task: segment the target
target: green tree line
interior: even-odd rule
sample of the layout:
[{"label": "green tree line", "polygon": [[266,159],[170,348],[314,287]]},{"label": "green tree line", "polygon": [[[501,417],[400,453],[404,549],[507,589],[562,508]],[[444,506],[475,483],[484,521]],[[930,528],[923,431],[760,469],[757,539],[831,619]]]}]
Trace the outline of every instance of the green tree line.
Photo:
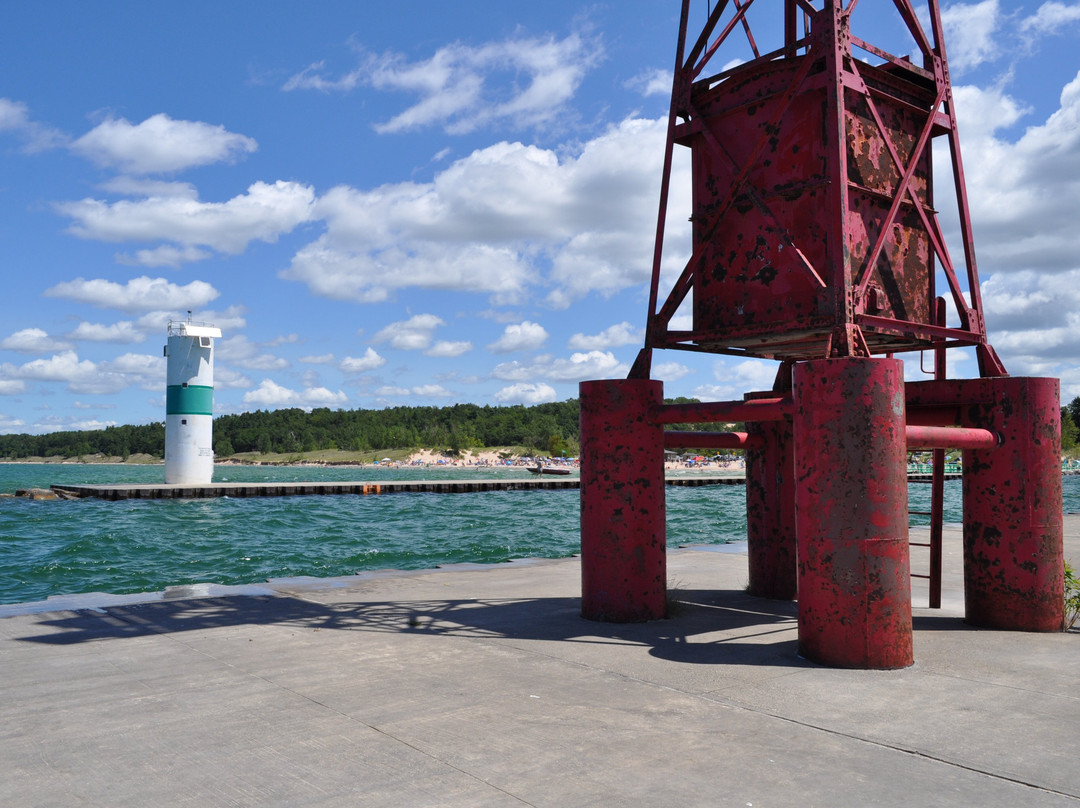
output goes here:
[{"label": "green tree line", "polygon": [[1076,449],[1080,443],[1080,395],[1071,401],[1068,405],[1061,410],[1061,434],[1063,451],[1070,451]]},{"label": "green tree line", "polygon": [[[532,406],[484,406],[461,404],[445,407],[399,407],[377,410],[284,409],[223,415],[214,420],[214,450],[219,457],[247,452],[270,453],[295,453],[327,449],[358,451],[423,447],[454,451],[491,446],[523,446],[538,452],[569,455],[578,453],[578,401],[573,400]],[[165,432],[163,422],[138,426],[118,426],[97,430],[55,432],[41,435],[20,434],[0,435],[0,457],[12,459],[32,457],[76,457],[97,454],[126,458],[139,452],[160,458],[164,456]]]},{"label": "green tree line", "polygon": [[[499,446],[521,446],[538,453],[577,455],[579,447],[579,410],[576,398],[560,402],[525,407],[460,404],[443,407],[397,407],[378,410],[283,409],[222,415],[214,421],[214,450],[219,457],[249,452],[289,454],[320,450],[372,451],[426,447],[452,451]],[[125,458],[138,453],[164,457],[164,423],[113,426],[100,430],[56,432],[42,435],[0,435],[0,458],[54,457],[76,457],[97,454]],[[1068,451],[1080,445],[1080,395],[1062,410],[1062,449]],[[720,432],[733,427],[727,424],[678,424],[670,428]],[[694,399],[676,398],[667,403],[691,403]]]},{"label": "green tree line", "polygon": [[576,454],[578,439],[578,401],[573,399],[562,402],[530,406],[481,406],[473,404],[457,404],[445,407],[397,407],[378,410],[282,409],[221,416],[214,422],[215,453],[222,456],[247,452],[295,453],[325,449],[356,451],[426,447],[456,451],[493,446],[523,446],[542,452]]},{"label": "green tree line", "polygon": [[141,453],[163,458],[164,452],[165,431],[163,422],[136,426],[113,426],[100,430],[54,432],[41,435],[17,434],[0,436],[0,457],[12,459],[32,457],[75,457],[98,454],[127,459],[130,455]]}]

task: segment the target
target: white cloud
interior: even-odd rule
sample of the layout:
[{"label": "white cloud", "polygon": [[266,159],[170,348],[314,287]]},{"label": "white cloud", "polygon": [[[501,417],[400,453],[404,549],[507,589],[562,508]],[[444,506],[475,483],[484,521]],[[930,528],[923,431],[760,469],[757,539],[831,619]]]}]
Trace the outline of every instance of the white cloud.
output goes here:
[{"label": "white cloud", "polygon": [[655,379],[659,379],[670,383],[678,380],[694,372],[692,369],[680,363],[673,361],[656,363],[652,368],[651,378]]},{"label": "white cloud", "polygon": [[187,311],[197,309],[196,317],[199,321],[212,323],[225,332],[242,329],[246,326],[245,315],[247,311],[246,306],[233,304],[223,311],[203,309],[197,306],[193,306],[183,309],[178,308],[173,310],[154,310],[138,317],[135,323],[136,327],[145,331],[164,333],[170,320],[174,322],[187,319]]},{"label": "white cloud", "polygon": [[1060,107],[1041,124],[1028,127],[1014,143],[999,137],[996,131],[1017,121],[1025,111],[1020,104],[997,90],[984,91],[967,86],[956,91],[965,158],[965,175],[982,277],[997,273],[1014,273],[1027,270],[1058,272],[1077,268],[1075,249],[1076,212],[1080,207],[1080,144],[1080,73],[1061,90]]},{"label": "white cloud", "polygon": [[216,343],[215,350],[217,358],[231,365],[235,365],[246,369],[266,371],[283,369],[289,367],[289,362],[283,358],[262,351],[262,347],[251,341],[244,335],[238,335],[222,339]]},{"label": "white cloud", "polygon": [[376,343],[389,342],[394,349],[401,350],[422,350],[430,346],[435,329],[446,324],[443,320],[436,315],[428,314],[420,314],[412,317],[408,320],[391,323],[379,331],[371,340]]},{"label": "white cloud", "polygon": [[549,333],[539,324],[527,320],[517,324],[507,325],[501,337],[487,348],[494,353],[507,353],[518,351],[536,350],[547,340]]},{"label": "white cloud", "polygon": [[365,193],[346,188],[334,188],[318,202],[319,214],[327,220],[327,233],[295,253],[290,267],[279,274],[281,278],[305,282],[314,294],[333,299],[370,303],[385,301],[394,290],[411,287],[489,293],[498,301],[512,302],[520,297],[527,283],[528,269],[510,247],[478,243],[444,243],[424,236],[421,220],[411,219],[415,193],[408,185]]},{"label": "white cloud", "polygon": [[26,385],[24,381],[20,379],[0,379],[0,395],[16,395],[26,392]]},{"label": "white cloud", "polygon": [[179,268],[185,264],[200,261],[211,257],[212,253],[197,247],[189,246],[178,247],[171,245],[163,245],[156,248],[139,250],[132,257],[125,254],[117,254],[117,263],[154,268],[164,266],[171,268]]},{"label": "white cloud", "polygon": [[1061,33],[1066,26],[1080,21],[1080,4],[1065,5],[1064,3],[1053,1],[1041,4],[1033,16],[1026,18],[1021,22],[1020,30],[1028,33],[1049,34]]},{"label": "white cloud", "polygon": [[945,33],[950,68],[957,72],[967,70],[993,58],[999,50],[993,38],[1001,20],[1001,13],[998,0],[985,0],[974,4],[953,4],[944,8],[941,15]]},{"label": "white cloud", "polygon": [[310,388],[298,391],[282,386],[269,379],[264,379],[256,389],[248,392],[243,397],[243,404],[261,408],[274,409],[288,407],[295,407],[309,410],[315,407],[338,406],[347,403],[348,397],[341,391],[333,392],[324,387]]},{"label": "white cloud", "polygon": [[452,398],[454,394],[441,385],[437,384],[425,384],[408,388],[392,385],[384,385],[375,390],[375,395],[383,399],[398,399],[410,396],[421,398],[432,398],[439,399]]},{"label": "white cloud", "polygon": [[599,350],[630,345],[638,345],[643,343],[644,335],[644,329],[635,327],[631,323],[624,321],[604,330],[598,334],[590,336],[582,333],[576,333],[568,340],[568,347],[573,350]]},{"label": "white cloud", "polygon": [[494,394],[494,399],[503,404],[515,404],[532,405],[557,401],[556,391],[549,385],[542,383],[533,384],[529,383],[518,383],[503,388]]},{"label": "white cloud", "polygon": [[162,357],[133,354],[125,354],[113,360],[97,364],[89,360],[80,360],[75,351],[63,351],[48,358],[37,359],[17,367],[5,364],[0,370],[5,377],[44,382],[64,382],[70,392],[78,394],[104,394],[118,392],[133,385],[151,389],[163,388],[165,381],[165,361]]},{"label": "white cloud", "polygon": [[440,384],[426,384],[413,387],[411,391],[413,395],[426,398],[449,398],[454,395]]},{"label": "white cloud", "polygon": [[317,355],[312,355],[300,357],[297,361],[306,364],[327,365],[334,364],[336,360],[335,356],[332,352],[327,354]]},{"label": "white cloud", "polygon": [[294,332],[289,334],[277,336],[262,344],[266,347],[278,347],[287,344],[298,344],[304,341],[299,334]]},{"label": "white cloud", "polygon": [[25,422],[21,419],[0,413],[0,434],[15,434],[25,432]]},{"label": "white cloud", "polygon": [[[397,290],[413,287],[489,294],[498,306],[522,303],[531,285],[555,286],[547,301],[560,308],[589,293],[610,294],[649,280],[656,209],[666,121],[629,119],[585,144],[576,157],[518,143],[497,143],[456,161],[427,184],[408,182],[363,191],[345,187],[334,188],[318,200],[315,213],[326,221],[326,232],[294,254],[291,266],[279,277],[306,283],[314,294],[335,299],[380,303]],[[689,241],[689,195],[676,196],[670,208],[668,229],[674,242]],[[678,160],[675,165],[674,188],[689,187],[688,160]],[[679,270],[686,259],[675,250],[664,258]]]},{"label": "white cloud", "polygon": [[721,383],[697,386],[690,395],[703,401],[718,401],[741,400],[745,392],[772,389],[777,371],[776,363],[764,360],[752,359],[738,361],[724,357],[718,360],[714,365],[714,377]]},{"label": "white cloud", "polygon": [[88,360],[80,360],[75,352],[69,350],[54,355],[47,359],[37,359],[26,363],[18,368],[17,373],[21,378],[40,381],[64,381],[88,379],[93,377],[98,372],[95,364]]},{"label": "white cloud", "polygon": [[386,364],[386,359],[380,355],[373,349],[368,347],[362,357],[344,357],[340,363],[339,368],[343,373],[350,374],[364,373],[378,368]]},{"label": "white cloud", "polygon": [[116,421],[103,421],[95,419],[83,419],[72,417],[50,416],[38,421],[34,426],[47,431],[76,431],[99,430],[116,425]]},{"label": "white cloud", "polygon": [[242,305],[234,304],[227,307],[224,311],[203,310],[196,313],[200,321],[212,323],[224,331],[243,329],[247,325],[245,316],[248,309]]},{"label": "white cloud", "polygon": [[233,161],[256,150],[258,145],[254,139],[227,131],[223,126],[191,121],[175,120],[162,112],[134,125],[122,118],[106,120],[71,144],[72,149],[100,166],[131,174],[144,174],[172,172],[224,161]]},{"label": "white cloud", "polygon": [[63,282],[47,289],[43,294],[47,297],[68,299],[98,307],[133,312],[167,309],[176,310],[197,309],[219,296],[219,292],[212,286],[204,281],[193,281],[181,287],[162,278],[152,278],[142,276],[121,284],[103,279],[86,280],[80,277],[73,281]]},{"label": "white cloud", "polygon": [[56,210],[73,220],[67,231],[79,237],[107,242],[162,241],[181,245],[179,249],[146,252],[141,260],[173,265],[186,260],[198,260],[206,256],[196,246],[208,247],[226,254],[241,253],[253,239],[271,243],[313,217],[314,191],[311,187],[294,182],[278,181],[272,184],[257,181],[244,193],[222,203],[200,202],[194,189],[167,195],[153,195],[140,199],[124,199],[112,203],[91,198],[56,204]]},{"label": "white cloud", "polygon": [[642,72],[625,82],[624,86],[645,96],[659,95],[668,96],[672,91],[673,76],[671,70],[659,69],[649,69]]},{"label": "white cloud", "polygon": [[38,152],[63,145],[68,141],[67,137],[60,131],[42,124],[31,119],[27,106],[23,103],[0,97],[0,132],[10,132],[23,139],[26,152]]},{"label": "white cloud", "polygon": [[163,356],[128,353],[109,361],[103,362],[98,365],[99,372],[104,375],[114,374],[127,380],[128,384],[137,384],[145,389],[164,389],[166,376],[166,361]]},{"label": "white cloud", "polygon": [[1060,273],[1029,271],[1012,274],[999,273],[982,284],[983,300],[990,340],[1010,372],[1015,375],[1043,375],[1067,377],[1080,355],[1080,268]]},{"label": "white cloud", "polygon": [[538,378],[562,382],[625,377],[630,367],[620,362],[610,352],[590,351],[571,354],[570,359],[557,359],[550,355],[539,356],[532,363],[523,363],[516,361],[498,364],[493,370],[491,375],[495,378],[510,381],[529,381]]},{"label": "white cloud", "polygon": [[[611,294],[623,288],[650,280],[656,221],[656,202],[664,153],[665,121],[629,119],[588,143],[573,167],[568,191],[575,204],[569,221],[579,223],[553,256],[550,279],[557,288],[547,299],[551,305],[561,307],[590,293]],[[672,193],[666,224],[665,261],[671,264],[669,270],[680,271],[689,253],[689,161],[680,149],[673,164],[671,181]],[[686,250],[678,248],[685,241]]]},{"label": "white cloud", "polygon": [[43,353],[69,350],[73,347],[70,343],[52,338],[44,330],[37,328],[27,328],[14,333],[0,342],[0,348],[13,351],[28,353]]},{"label": "white cloud", "polygon": [[174,180],[151,179],[144,177],[124,176],[111,177],[98,185],[103,190],[117,195],[147,198],[177,197],[188,199],[196,199],[198,195],[197,189],[192,183]]},{"label": "white cloud", "polygon": [[440,358],[455,358],[473,350],[473,343],[469,341],[437,341],[431,347],[424,351],[424,355]]},{"label": "white cloud", "polygon": [[68,335],[71,339],[98,342],[105,342],[123,344],[140,343],[146,340],[146,333],[130,321],[120,321],[111,325],[91,323],[83,320]]},{"label": "white cloud", "polygon": [[220,364],[215,364],[214,373],[214,383],[215,389],[223,390],[230,389],[247,389],[251,387],[253,383],[250,378],[237,371],[235,371]]},{"label": "white cloud", "polygon": [[348,91],[363,86],[385,91],[403,91],[420,96],[416,104],[374,128],[384,134],[440,125],[448,132],[459,134],[506,123],[518,127],[553,123],[566,114],[567,106],[588,70],[597,65],[603,56],[600,43],[575,33],[561,39],[520,38],[473,47],[458,42],[441,47],[427,60],[409,63],[403,54],[364,55],[358,68],[336,79],[326,76],[324,62],[314,64],[287,80],[284,90],[311,89],[327,92]]},{"label": "white cloud", "polygon": [[0,98],[0,131],[18,131],[25,128],[29,122],[29,113],[26,105],[21,102],[15,102],[7,98]]}]

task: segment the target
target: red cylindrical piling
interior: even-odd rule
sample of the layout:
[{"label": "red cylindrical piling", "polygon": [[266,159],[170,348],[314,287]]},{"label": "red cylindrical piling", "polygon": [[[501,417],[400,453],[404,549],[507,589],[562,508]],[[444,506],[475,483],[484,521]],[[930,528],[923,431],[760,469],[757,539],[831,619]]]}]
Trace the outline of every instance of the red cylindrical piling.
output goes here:
[{"label": "red cylindrical piling", "polygon": [[903,363],[899,360],[843,357],[795,364],[793,378],[795,409],[793,417],[798,559],[798,630],[800,654],[810,659],[831,666],[870,669],[895,669],[913,664],[908,531]]},{"label": "red cylindrical piling", "polygon": [[663,401],[663,382],[633,379],[588,381],[579,384],[581,453],[580,491],[581,509],[582,616],[588,619],[615,622],[632,622],[664,618],[666,609],[666,535],[662,424],[652,422],[650,415]]},{"label": "red cylindrical piling", "polygon": [[792,425],[790,421],[755,422],[747,425],[749,434],[760,439],[762,446],[746,449],[746,499],[749,573],[748,592],[756,596],[775,599],[792,600],[797,597],[796,534],[793,440]]},{"label": "red cylindrical piling", "polygon": [[1060,409],[1058,379],[1017,377],[973,380],[969,385],[992,393],[979,397],[988,403],[966,406],[964,418],[971,426],[994,430],[1004,438],[1000,448],[968,451],[963,454],[964,552],[966,621],[974,625],[1007,630],[1060,631],[1064,617],[1064,580],[1062,478],[1060,467]]}]

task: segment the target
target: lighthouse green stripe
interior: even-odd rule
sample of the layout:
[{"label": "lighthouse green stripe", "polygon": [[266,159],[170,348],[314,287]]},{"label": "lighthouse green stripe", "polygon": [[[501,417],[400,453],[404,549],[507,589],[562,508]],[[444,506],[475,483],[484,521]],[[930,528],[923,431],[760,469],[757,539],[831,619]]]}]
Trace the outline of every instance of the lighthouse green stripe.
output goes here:
[{"label": "lighthouse green stripe", "polygon": [[167,387],[166,403],[166,415],[178,414],[183,415],[212,415],[213,388],[209,386],[193,385],[184,386],[178,385],[171,385]]}]

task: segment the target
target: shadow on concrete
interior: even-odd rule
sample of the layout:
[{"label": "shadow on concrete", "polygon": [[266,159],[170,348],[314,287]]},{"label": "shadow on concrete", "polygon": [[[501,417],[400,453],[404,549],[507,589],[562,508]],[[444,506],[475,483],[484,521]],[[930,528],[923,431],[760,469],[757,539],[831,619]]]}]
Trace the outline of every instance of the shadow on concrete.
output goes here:
[{"label": "shadow on concrete", "polygon": [[579,598],[429,600],[324,603],[292,596],[231,596],[176,599],[73,612],[34,622],[34,627],[49,631],[17,639],[56,646],[240,626],[281,626],[308,630],[405,633],[470,638],[500,638],[522,640],[643,645],[656,657],[686,664],[732,664],[806,667],[813,664],[797,657],[795,603],[754,598],[741,591],[706,590],[672,592],[671,616],[664,620],[630,624],[600,623],[581,618]]},{"label": "shadow on concrete", "polygon": [[963,617],[948,615],[914,615],[913,620],[913,630],[918,631],[964,631],[968,632],[984,630],[966,623]]}]

